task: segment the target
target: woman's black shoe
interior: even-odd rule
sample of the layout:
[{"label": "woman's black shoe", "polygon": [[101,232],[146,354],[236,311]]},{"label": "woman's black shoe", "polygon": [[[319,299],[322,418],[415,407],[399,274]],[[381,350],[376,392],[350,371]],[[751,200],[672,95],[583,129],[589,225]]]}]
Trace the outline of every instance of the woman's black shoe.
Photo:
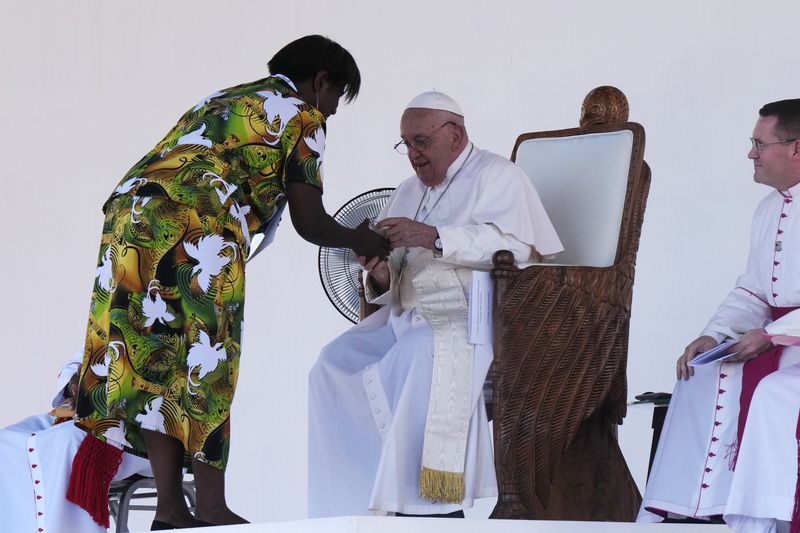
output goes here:
[{"label": "woman's black shoe", "polygon": [[[185,527],[180,527],[158,520],[153,520],[151,527],[151,531],[162,530],[168,530],[181,529]],[[215,525],[201,520],[193,519],[191,526],[185,526],[189,528],[200,527],[206,527]]]}]

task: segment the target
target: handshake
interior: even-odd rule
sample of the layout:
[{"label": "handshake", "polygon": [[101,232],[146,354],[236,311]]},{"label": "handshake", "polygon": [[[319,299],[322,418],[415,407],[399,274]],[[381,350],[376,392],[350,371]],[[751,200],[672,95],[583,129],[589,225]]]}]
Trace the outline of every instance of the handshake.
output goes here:
[{"label": "handshake", "polygon": [[392,250],[392,245],[379,229],[377,232],[370,227],[370,222],[367,218],[362,223],[355,227],[357,244],[353,247],[353,251],[357,256],[371,259],[377,257],[384,262],[389,256],[389,254]]},{"label": "handshake", "polygon": [[370,226],[370,221],[366,219],[353,230],[357,232],[357,245],[352,248],[353,252],[360,257],[365,257],[371,260],[376,257],[381,260],[385,261],[392,249],[390,241],[381,232],[373,230]]},{"label": "handshake", "polygon": [[358,233],[359,245],[352,248],[356,255],[371,259],[377,257],[385,261],[392,249],[399,247],[421,247],[433,250],[435,246],[435,242],[438,237],[438,231],[436,227],[432,226],[403,217],[390,217],[382,220],[376,224],[375,230],[371,229],[367,219],[354,229]]}]

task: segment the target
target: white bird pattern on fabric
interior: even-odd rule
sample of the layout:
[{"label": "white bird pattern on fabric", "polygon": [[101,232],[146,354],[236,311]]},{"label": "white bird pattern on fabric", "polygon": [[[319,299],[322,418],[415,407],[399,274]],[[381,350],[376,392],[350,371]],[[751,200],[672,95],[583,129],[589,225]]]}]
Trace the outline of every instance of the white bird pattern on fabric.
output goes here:
[{"label": "white bird pattern on fabric", "polygon": [[125,346],[123,342],[119,341],[111,341],[108,345],[107,355],[111,355],[112,360],[117,361],[120,356],[120,347],[124,353],[125,349]]},{"label": "white bird pattern on fabric", "polygon": [[198,372],[198,380],[202,380],[206,375],[216,369],[220,361],[224,361],[227,357],[227,353],[221,342],[212,345],[208,334],[203,330],[199,330],[199,338],[197,343],[192,344],[188,351],[187,356],[188,377],[187,378],[187,391],[192,395],[198,394],[192,391],[192,387],[198,387],[201,381],[193,382],[192,375],[196,369]]},{"label": "white bird pattern on fabric", "polygon": [[317,169],[319,170],[321,178],[324,180],[323,169],[323,161],[326,139],[325,131],[321,128],[320,128],[315,131],[313,136],[304,137],[304,140],[309,148],[317,153],[319,157],[317,159]]},{"label": "white bird pattern on fabric", "polygon": [[[186,252],[190,257],[199,263],[192,268],[192,275],[197,274],[198,283],[203,292],[208,292],[211,284],[211,279],[219,274],[224,266],[230,263],[237,255],[237,249],[234,243],[224,241],[223,237],[215,235],[201,237],[195,245],[188,241],[183,242],[184,248]],[[224,248],[229,248],[235,253],[233,257],[219,255]]]},{"label": "white bird pattern on fabric", "polygon": [[206,138],[202,135],[207,128],[207,124],[202,124],[201,127],[184,135],[178,139],[176,146],[185,145],[201,145],[211,149],[213,143],[211,140]]},{"label": "white bird pattern on fabric", "polygon": [[112,426],[106,429],[102,434],[106,439],[115,443],[130,448],[134,447],[127,441],[124,421],[118,420],[116,426]]},{"label": "white bird pattern on fabric", "polygon": [[[151,197],[146,196],[140,197],[135,195],[133,197],[130,216],[130,219],[133,224],[138,224],[142,219],[136,219],[135,217],[142,214],[144,206],[150,201]],[[137,209],[137,203],[141,202],[141,208]]]},{"label": "white bird pattern on fabric", "polygon": [[104,357],[104,363],[96,363],[90,366],[91,371],[98,377],[107,377],[108,373],[108,368],[111,361],[111,355],[107,352]]},{"label": "white bird pattern on fabric", "polygon": [[[272,130],[267,125],[267,131],[273,136],[280,137],[286,125],[299,111],[298,106],[303,105],[303,101],[294,97],[284,97],[274,91],[260,91],[255,93],[264,97],[263,107],[266,114],[268,124],[272,124],[277,117],[279,121],[277,132]],[[264,140],[267,144],[275,146],[280,140],[279,138],[274,141]]]},{"label": "white bird pattern on fabric", "polygon": [[[157,279],[154,279],[149,282],[147,292],[142,302],[142,312],[147,319],[144,325],[146,327],[152,326],[156,321],[160,321],[164,325],[176,317],[167,310],[167,306],[160,294],[160,288],[154,284],[159,283]],[[154,293],[152,300],[150,294]]]},{"label": "white bird pattern on fabric", "polygon": [[240,224],[244,238],[249,249],[251,241],[247,223],[246,216],[251,210],[250,206],[240,206],[235,200],[229,209],[229,214],[238,220]]},{"label": "white bird pattern on fabric", "polygon": [[118,186],[114,191],[114,195],[120,195],[128,193],[131,190],[138,185],[143,185],[147,183],[147,179],[140,177],[134,177],[127,180]]},{"label": "white bird pattern on fabric", "polygon": [[108,346],[108,349],[105,354],[103,363],[96,363],[90,366],[91,371],[98,377],[108,377],[109,367],[112,360],[117,361],[120,355],[120,346],[123,352],[125,350],[124,344],[120,341],[111,341]]},{"label": "white bird pattern on fabric", "polygon": [[215,187],[215,191],[219,199],[220,203],[224,205],[226,201],[237,188],[236,184],[231,184],[222,179],[219,175],[211,172],[208,172],[203,175],[203,179],[213,176],[209,183],[211,186],[218,182],[222,184],[222,189]]},{"label": "white bird pattern on fabric", "polygon": [[164,425],[164,416],[160,413],[160,409],[164,401],[163,397],[159,396],[144,405],[144,413],[136,414],[135,419],[142,427],[160,432],[161,433],[166,433]]},{"label": "white bird pattern on fabric", "polygon": [[101,288],[107,292],[112,292],[115,288],[113,273],[113,265],[111,259],[111,246],[109,245],[104,253],[101,264],[96,270],[96,278],[98,279],[98,283]]},{"label": "white bird pattern on fabric", "polygon": [[213,99],[224,94],[224,91],[216,91],[199,102],[196,106],[194,106],[192,110],[193,112],[198,110],[202,107],[208,103]]}]

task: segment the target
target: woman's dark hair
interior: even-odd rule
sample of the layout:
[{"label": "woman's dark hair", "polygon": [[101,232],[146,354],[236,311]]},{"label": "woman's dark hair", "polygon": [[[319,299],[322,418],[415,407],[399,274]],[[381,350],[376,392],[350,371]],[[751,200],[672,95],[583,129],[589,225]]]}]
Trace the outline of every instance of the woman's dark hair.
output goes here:
[{"label": "woman's dark hair", "polygon": [[340,45],[330,39],[320,35],[310,35],[298,39],[290,43],[277,52],[268,63],[270,74],[283,74],[298,84],[313,78],[320,71],[327,71],[330,81],[343,89],[346,102],[351,102],[358,94],[360,87],[361,79],[359,70],[352,55]]}]

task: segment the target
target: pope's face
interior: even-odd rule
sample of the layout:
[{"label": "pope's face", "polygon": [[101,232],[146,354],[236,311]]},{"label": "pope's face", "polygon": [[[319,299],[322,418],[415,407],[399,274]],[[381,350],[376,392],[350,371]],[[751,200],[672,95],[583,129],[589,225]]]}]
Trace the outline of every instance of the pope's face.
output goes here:
[{"label": "pope's face", "polygon": [[444,180],[447,170],[457,156],[458,140],[454,129],[458,126],[442,117],[441,113],[431,112],[431,110],[412,108],[406,110],[402,116],[400,128],[401,138],[408,143],[412,143],[419,148],[407,144],[408,150],[407,156],[417,176],[423,184],[429,187],[436,186]]},{"label": "pope's face", "polygon": [[760,147],[753,146],[748,154],[754,165],[754,181],[773,187],[779,190],[785,190],[795,184],[791,174],[791,164],[796,142],[781,142],[787,140],[777,132],[777,117],[769,116],[758,118],[752,136],[755,145]]}]

